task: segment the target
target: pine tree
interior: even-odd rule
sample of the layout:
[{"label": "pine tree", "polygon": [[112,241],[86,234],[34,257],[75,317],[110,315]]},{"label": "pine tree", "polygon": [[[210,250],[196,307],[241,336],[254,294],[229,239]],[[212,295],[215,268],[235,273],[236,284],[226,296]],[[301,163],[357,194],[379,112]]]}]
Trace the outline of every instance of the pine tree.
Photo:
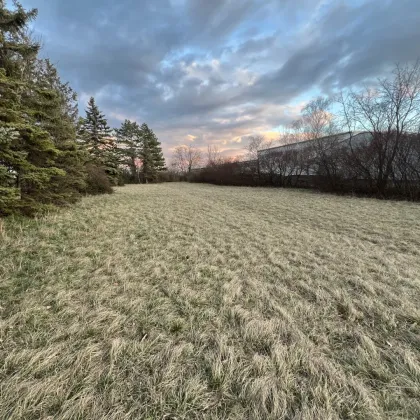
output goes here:
[{"label": "pine tree", "polygon": [[55,159],[59,153],[52,140],[50,135],[39,123],[40,118],[45,114],[44,104],[52,99],[51,93],[41,89],[31,77],[30,69],[36,58],[39,49],[39,45],[31,41],[26,32],[27,23],[37,16],[36,8],[27,12],[17,3],[14,12],[6,9],[4,0],[0,0],[0,165],[0,214],[8,214],[18,211],[29,213],[42,209],[42,203],[48,203],[43,198],[52,177],[64,175],[64,172],[54,165]]},{"label": "pine tree", "polygon": [[122,159],[122,164],[130,168],[131,182],[139,183],[140,182],[138,166],[138,162],[140,159],[143,145],[142,132],[139,125],[135,122],[125,120],[122,124],[120,128],[116,130],[118,145],[119,143]]},{"label": "pine tree", "polygon": [[143,173],[144,183],[153,182],[157,181],[158,177],[158,172],[165,170],[165,162],[160,142],[159,142],[157,137],[151,129],[144,123],[141,127],[142,139],[143,141],[141,153],[141,158],[143,165]]}]

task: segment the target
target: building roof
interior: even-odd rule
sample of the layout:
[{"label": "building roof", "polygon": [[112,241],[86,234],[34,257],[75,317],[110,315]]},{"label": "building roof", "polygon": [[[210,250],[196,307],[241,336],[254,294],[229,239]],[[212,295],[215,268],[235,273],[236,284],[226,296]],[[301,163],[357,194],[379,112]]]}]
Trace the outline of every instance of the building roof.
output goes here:
[{"label": "building roof", "polygon": [[276,151],[288,150],[292,149],[301,148],[311,144],[312,142],[317,141],[324,142],[332,139],[336,139],[340,142],[343,142],[347,140],[353,140],[363,134],[363,139],[367,132],[357,131],[359,132],[344,132],[318,138],[311,139],[293,143],[277,146],[271,148],[259,150],[257,154],[261,154],[270,153]]}]

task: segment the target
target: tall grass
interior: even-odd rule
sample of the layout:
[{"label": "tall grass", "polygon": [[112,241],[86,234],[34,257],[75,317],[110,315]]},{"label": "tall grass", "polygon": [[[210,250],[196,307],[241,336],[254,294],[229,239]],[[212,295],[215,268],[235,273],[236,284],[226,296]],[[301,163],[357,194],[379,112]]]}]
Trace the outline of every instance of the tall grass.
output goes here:
[{"label": "tall grass", "polygon": [[35,220],[5,220],[0,236],[0,419],[330,419],[347,418],[370,419],[412,419],[420,417],[420,207],[415,204],[329,196],[303,191],[221,187],[185,183],[121,187],[114,195],[87,198],[73,208]]}]

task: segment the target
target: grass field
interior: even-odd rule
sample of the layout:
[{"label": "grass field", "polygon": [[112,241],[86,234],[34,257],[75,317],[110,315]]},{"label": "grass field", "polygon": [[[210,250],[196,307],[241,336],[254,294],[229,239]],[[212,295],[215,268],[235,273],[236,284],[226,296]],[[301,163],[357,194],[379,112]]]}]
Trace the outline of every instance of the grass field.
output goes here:
[{"label": "grass field", "polygon": [[419,419],[420,411],[420,205],[324,195],[304,191],[223,187],[183,184],[120,187],[114,195],[88,198],[73,208],[35,220],[5,220],[0,239],[0,419],[346,419]]}]

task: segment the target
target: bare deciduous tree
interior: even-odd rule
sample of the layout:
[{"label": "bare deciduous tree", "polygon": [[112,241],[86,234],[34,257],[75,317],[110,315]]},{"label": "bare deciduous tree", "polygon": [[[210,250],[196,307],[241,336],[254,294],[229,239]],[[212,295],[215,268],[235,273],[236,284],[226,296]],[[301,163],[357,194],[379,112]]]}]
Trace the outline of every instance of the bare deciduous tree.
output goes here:
[{"label": "bare deciduous tree", "polygon": [[374,89],[367,87],[360,91],[350,91],[346,94],[342,93],[339,99],[342,109],[343,120],[349,131],[363,130],[369,133],[371,137],[371,142],[359,145],[350,143],[350,159],[353,165],[360,170],[360,176],[369,179],[379,193],[384,194],[388,184],[395,174],[395,165],[403,147],[407,146],[407,138],[414,133],[419,133],[420,123],[420,61],[412,65],[397,65],[394,70],[392,79],[378,79],[378,86]]},{"label": "bare deciduous tree", "polygon": [[183,174],[190,173],[193,169],[199,167],[202,160],[202,155],[201,151],[197,148],[193,146],[180,145],[175,148],[172,160],[171,165],[174,171]]},{"label": "bare deciduous tree", "polygon": [[216,166],[224,163],[224,160],[221,153],[220,148],[216,145],[208,145],[207,154],[207,165],[210,166]]},{"label": "bare deciduous tree", "polygon": [[291,124],[291,129],[286,137],[287,143],[316,139],[334,134],[337,130],[334,124],[334,115],[329,111],[333,102],[331,98],[318,97],[307,104],[302,110],[302,116]]},{"label": "bare deciduous tree", "polygon": [[247,150],[247,156],[249,160],[254,160],[258,159],[258,151],[267,149],[273,146],[274,143],[273,140],[269,140],[264,137],[266,136],[260,135],[253,135],[255,136],[250,136],[246,139],[248,139],[248,143],[246,148]]}]

